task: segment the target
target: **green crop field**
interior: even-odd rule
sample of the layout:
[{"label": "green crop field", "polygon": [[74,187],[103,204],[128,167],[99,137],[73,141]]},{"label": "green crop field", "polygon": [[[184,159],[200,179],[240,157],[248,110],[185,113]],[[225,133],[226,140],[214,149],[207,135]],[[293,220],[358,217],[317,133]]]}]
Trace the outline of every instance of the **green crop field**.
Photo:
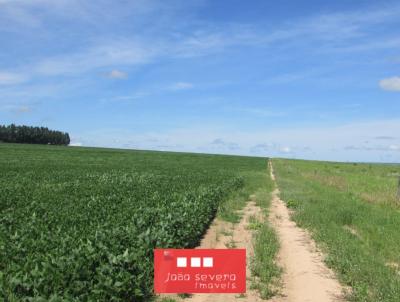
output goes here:
[{"label": "green crop field", "polygon": [[327,255],[326,263],[338,273],[340,281],[351,288],[348,297],[349,301],[391,302],[400,301],[400,210],[399,201],[396,196],[398,178],[400,171],[400,165],[351,164],[289,160],[273,160],[278,185],[281,190],[281,197],[294,212],[293,219],[302,227],[308,229]]},{"label": "green crop field", "polygon": [[[241,207],[233,205],[227,207],[224,201],[236,195],[247,195],[257,184],[253,180],[266,175],[266,159],[260,158],[104,149],[28,145],[0,144],[0,300],[11,301],[135,301],[148,300],[152,293],[153,276],[152,251],[154,247],[195,247],[217,211],[229,219],[236,219],[230,208]],[[240,198],[232,198],[240,204]]]},{"label": "green crop field", "polygon": [[[274,185],[268,174],[266,158],[89,148],[7,144],[0,144],[0,301],[147,301],[153,299],[153,249],[157,247],[195,247],[215,216],[232,223],[237,223],[250,194],[254,194],[257,203],[267,218],[270,205],[270,194]],[[281,197],[292,210],[292,218],[299,226],[308,230],[324,253],[326,264],[336,272],[341,283],[348,287],[348,301],[391,302],[400,301],[400,202],[397,196],[400,165],[352,164],[275,159],[273,165]],[[251,259],[252,285],[265,299],[278,294],[282,269],[276,265],[276,255],[279,249],[279,238],[267,221],[258,221],[253,218],[249,225],[254,232],[254,259]]]}]

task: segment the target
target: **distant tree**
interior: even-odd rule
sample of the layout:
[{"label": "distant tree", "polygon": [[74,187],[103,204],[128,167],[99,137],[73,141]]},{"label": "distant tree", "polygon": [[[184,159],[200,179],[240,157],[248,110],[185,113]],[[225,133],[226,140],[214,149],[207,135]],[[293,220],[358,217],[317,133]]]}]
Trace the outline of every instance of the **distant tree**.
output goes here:
[{"label": "distant tree", "polygon": [[21,125],[23,126],[16,126],[15,124],[7,125],[0,125],[0,142],[19,143],[40,144],[63,145],[69,145],[70,141],[69,133],[59,131],[51,130],[46,127],[36,127]]}]

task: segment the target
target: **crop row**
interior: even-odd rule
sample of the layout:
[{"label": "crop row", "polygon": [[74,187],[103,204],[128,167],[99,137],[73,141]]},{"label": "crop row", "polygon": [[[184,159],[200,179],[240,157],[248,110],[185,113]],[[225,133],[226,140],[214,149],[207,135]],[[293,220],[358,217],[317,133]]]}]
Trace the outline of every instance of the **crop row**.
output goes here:
[{"label": "crop row", "polygon": [[[36,148],[18,149],[13,154],[3,153],[10,158],[18,158],[18,150],[25,155],[29,153],[30,157],[10,165],[8,161],[1,162],[0,191],[0,297],[7,301],[135,301],[148,300],[152,294],[153,278],[153,249],[157,247],[192,247],[196,245],[215,214],[221,201],[245,185],[245,179],[235,175],[234,171],[223,168],[227,159],[211,158],[201,160],[183,155],[167,155],[163,158],[154,157],[154,161],[163,164],[161,169],[144,159],[149,155],[103,153],[99,155],[96,165],[85,160],[86,154],[75,154],[82,165],[76,165],[66,160],[72,151],[64,150],[53,154],[54,150],[47,146],[48,154],[38,153]],[[259,165],[251,160],[246,169]],[[132,170],[125,167],[132,163]],[[181,161],[170,161],[172,157]],[[41,160],[47,156],[48,161]],[[239,170],[244,168],[236,165]]]}]

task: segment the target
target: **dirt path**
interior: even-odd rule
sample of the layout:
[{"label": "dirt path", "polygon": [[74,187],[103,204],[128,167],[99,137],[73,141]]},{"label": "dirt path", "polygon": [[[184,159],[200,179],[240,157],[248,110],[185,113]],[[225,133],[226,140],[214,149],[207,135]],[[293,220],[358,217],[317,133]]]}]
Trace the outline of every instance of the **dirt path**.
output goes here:
[{"label": "dirt path", "polygon": [[[252,235],[252,231],[248,229],[249,219],[253,216],[260,220],[262,219],[262,211],[256,204],[254,200],[251,200],[241,212],[243,213],[241,220],[238,224],[234,224],[215,219],[213,223],[207,232],[198,248],[246,248],[247,254],[247,279],[251,277],[251,272],[249,266],[250,260],[253,256]],[[182,299],[174,299],[188,302],[210,302],[251,301],[253,302],[262,301],[257,291],[250,289],[251,281],[247,280],[247,287],[245,295],[233,294],[195,294],[188,298]],[[250,197],[254,199],[254,195]]]},{"label": "dirt path", "polygon": [[[277,232],[280,242],[280,250],[278,256],[278,263],[284,270],[282,278],[283,287],[282,292],[282,297],[276,297],[272,301],[293,302],[321,302],[344,301],[342,292],[342,288],[336,279],[332,271],[327,268],[323,261],[323,256],[316,247],[315,243],[311,238],[307,232],[297,226],[290,218],[290,213],[284,202],[279,197],[279,189],[274,189],[272,196],[272,201],[269,220]],[[272,181],[275,181],[272,163],[270,167]]]},{"label": "dirt path", "polygon": [[[268,219],[276,231],[280,242],[280,249],[277,261],[283,269],[281,294],[273,298],[268,302],[339,302],[344,301],[342,288],[331,270],[327,268],[323,261],[323,256],[316,247],[315,243],[306,231],[298,227],[290,218],[290,213],[284,202],[279,197],[279,189],[275,189],[272,194],[272,201]],[[225,302],[243,301],[254,302],[267,301],[261,299],[257,291],[250,289],[251,281],[251,271],[249,265],[250,261],[253,257],[252,231],[248,229],[250,217],[255,216],[259,221],[263,220],[262,210],[254,202],[255,197],[251,195],[251,199],[242,211],[242,218],[238,225],[215,219],[197,248],[246,248],[247,254],[247,291],[245,295],[231,294],[195,294],[187,298],[181,298],[176,295],[162,295],[172,298],[176,301],[195,302]],[[275,178],[271,164],[271,178],[275,183]]]}]

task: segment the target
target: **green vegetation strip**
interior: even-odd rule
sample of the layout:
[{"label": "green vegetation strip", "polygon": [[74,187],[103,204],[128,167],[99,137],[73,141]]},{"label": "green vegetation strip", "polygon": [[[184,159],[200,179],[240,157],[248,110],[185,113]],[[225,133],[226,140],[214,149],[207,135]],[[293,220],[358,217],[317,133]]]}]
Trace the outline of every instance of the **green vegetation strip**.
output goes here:
[{"label": "green vegetation strip", "polygon": [[279,285],[279,279],[281,272],[275,261],[279,248],[279,242],[276,234],[267,220],[269,208],[271,203],[271,193],[274,188],[274,184],[270,177],[267,167],[267,161],[264,161],[265,168],[260,171],[256,171],[246,172],[241,175],[246,175],[247,185],[232,193],[231,196],[223,201],[217,214],[218,218],[229,222],[236,223],[240,222],[241,216],[238,211],[244,208],[249,200],[249,195],[255,195],[256,204],[262,209],[264,220],[260,221],[255,217],[251,217],[249,229],[255,232],[253,241],[254,257],[251,261],[252,278],[251,288],[258,290],[262,299],[267,299],[277,294]]},{"label": "green vegetation strip", "polygon": [[279,278],[281,274],[281,270],[276,263],[276,257],[279,250],[279,242],[276,233],[269,224],[267,218],[271,200],[271,195],[274,185],[267,172],[264,176],[259,178],[265,184],[256,193],[255,198],[257,205],[261,207],[263,211],[264,221],[257,221],[251,222],[251,228],[256,230],[254,238],[254,258],[251,267],[253,279],[252,282],[252,288],[257,289],[260,293],[261,298],[268,299],[277,294],[279,283]]},{"label": "green vegetation strip", "polygon": [[[395,193],[393,175],[400,172],[400,166],[376,165],[361,165],[282,160],[274,160],[274,166],[278,184],[281,191],[281,198],[286,201],[288,206],[294,209],[293,219],[302,227],[310,230],[316,240],[327,254],[326,263],[337,272],[341,282],[351,287],[350,301],[392,302],[399,301],[400,289],[400,213],[396,208],[393,197],[385,199],[387,192]],[[377,198],[365,199],[364,192]],[[332,180],[343,179],[341,185]]]},{"label": "green vegetation strip", "polygon": [[26,145],[0,144],[0,300],[11,301],[146,301],[151,298],[153,287],[153,247],[174,248],[195,247],[222,203],[236,192],[247,192],[252,186],[251,176],[265,170],[266,160],[259,158],[103,149]]}]

